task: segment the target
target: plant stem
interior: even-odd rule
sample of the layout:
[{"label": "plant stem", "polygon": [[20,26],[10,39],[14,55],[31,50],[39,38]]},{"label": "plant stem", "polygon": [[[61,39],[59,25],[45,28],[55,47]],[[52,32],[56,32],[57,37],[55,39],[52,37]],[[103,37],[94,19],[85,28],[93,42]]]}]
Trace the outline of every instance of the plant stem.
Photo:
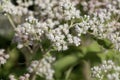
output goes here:
[{"label": "plant stem", "polygon": [[84,64],[83,72],[84,80],[91,80],[90,73],[90,65],[87,61],[83,60],[83,66]]},{"label": "plant stem", "polygon": [[72,69],[73,71],[73,67],[74,66],[70,67],[66,74],[65,79],[65,80],[69,80],[69,76],[70,76]]},{"label": "plant stem", "polygon": [[10,15],[8,14],[6,14],[10,23],[12,26],[15,31],[15,29],[16,27]]}]

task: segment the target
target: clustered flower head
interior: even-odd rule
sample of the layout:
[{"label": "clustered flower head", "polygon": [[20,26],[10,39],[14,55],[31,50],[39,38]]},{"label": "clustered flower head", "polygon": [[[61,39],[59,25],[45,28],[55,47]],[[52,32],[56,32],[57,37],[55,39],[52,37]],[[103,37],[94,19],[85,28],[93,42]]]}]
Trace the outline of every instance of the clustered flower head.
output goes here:
[{"label": "clustered flower head", "polygon": [[[37,8],[37,10],[32,11],[33,14],[27,15],[25,21],[16,27],[15,32],[16,30],[15,36],[15,40],[18,44],[18,48],[21,48],[25,46],[26,45],[34,45],[34,42],[38,41],[39,43],[47,39],[51,41],[50,42],[53,47],[54,48],[59,51],[62,50],[67,50],[69,45],[73,45],[78,46],[80,45],[81,38],[80,38],[82,34],[85,34],[89,32],[89,33],[94,35],[95,37],[103,39],[104,38],[106,38],[110,40],[114,45],[117,50],[120,50],[120,34],[119,30],[120,24],[119,20],[120,10],[120,5],[119,7],[120,1],[118,0],[116,0],[112,1],[113,0],[108,1],[102,0],[103,1],[95,0],[91,0],[87,2],[84,0],[81,3],[82,6],[83,4],[83,8],[87,8],[88,12],[91,11],[90,14],[82,16],[81,15],[81,11],[75,7],[78,5],[79,5],[78,2],[70,0],[39,0],[31,1],[29,0],[25,2],[19,1],[17,1],[18,5],[16,6],[14,5],[16,10],[23,12],[15,7],[17,7],[22,6],[20,7],[28,9],[27,14],[29,13],[29,11],[28,6],[33,5],[32,2]],[[11,13],[4,8],[3,8],[5,12],[9,13],[9,14],[13,15],[13,13]],[[16,12],[18,12],[13,9],[15,8],[6,8],[11,10],[12,9]],[[78,21],[80,22],[76,22],[76,19],[80,20]],[[12,2],[11,5],[13,5]],[[4,5],[1,6],[4,7]]]},{"label": "clustered flower head", "polygon": [[27,73],[25,74],[22,76],[21,76],[17,79],[14,74],[13,76],[12,73],[10,76],[9,74],[9,79],[12,80],[29,80],[30,76],[30,75],[31,74]]},{"label": "clustered flower head", "polygon": [[108,60],[106,61],[107,60],[103,61],[101,65],[95,66],[91,68],[91,77],[96,80],[120,80],[120,66],[116,65],[112,60]]},{"label": "clustered flower head", "polygon": [[12,75],[9,75],[9,79],[12,80],[17,80],[14,75],[10,74]]},{"label": "clustered flower head", "polygon": [[35,73],[35,74],[46,78],[46,80],[53,80],[54,70],[52,68],[52,64],[55,60],[55,58],[51,56],[45,56],[44,58],[39,61],[38,60],[32,61],[32,62],[29,68],[28,69],[29,72],[31,73]]},{"label": "clustered flower head", "polygon": [[[15,30],[16,31],[15,36],[15,41],[18,42],[18,47],[21,48],[25,45],[33,45],[35,41],[41,42],[45,40],[46,39],[50,40],[51,44],[56,50],[61,51],[59,50],[64,50],[68,49],[68,46],[72,44],[79,46],[80,44],[81,39],[80,38],[77,34],[74,35],[73,33],[77,33],[78,31],[73,32],[72,30],[73,30],[77,29],[74,27],[78,25],[77,24],[75,21],[74,23],[74,19],[79,18],[80,18],[80,12],[76,7],[77,3],[73,2],[75,1],[65,0],[35,0],[35,4],[39,7],[39,11],[38,11],[40,18],[37,18],[32,15],[27,18],[26,17],[25,23],[23,23],[17,26]],[[86,25],[85,29],[83,26],[78,29],[81,30],[81,33],[79,33],[80,36],[82,33],[86,33],[87,29],[88,29]],[[82,25],[82,23],[78,24],[81,25]],[[71,19],[73,19],[73,20],[72,22]],[[36,13],[37,15],[37,12]],[[69,14],[70,13],[72,14]]]},{"label": "clustered flower head", "polygon": [[115,12],[119,13],[120,9],[120,0],[92,0],[86,1],[88,0],[82,0],[81,5],[83,6],[83,10],[89,13],[90,14],[92,14],[100,9],[106,9],[104,8],[108,9],[111,9],[112,12],[117,13]]},{"label": "clustered flower head", "polygon": [[42,16],[46,17],[47,16],[49,18],[55,19],[56,17],[58,20],[62,20],[60,19],[65,20],[71,20],[73,18],[77,18],[81,16],[79,15],[80,13],[81,12],[74,7],[78,4],[77,3],[71,0],[35,0],[35,4],[39,6],[40,10],[41,11],[43,11],[39,13],[41,13],[41,17],[44,17]]},{"label": "clustered flower head", "polygon": [[29,80],[30,76],[30,75],[31,74],[28,73],[24,74],[24,75],[19,77],[19,80]]},{"label": "clustered flower head", "polygon": [[32,11],[29,10],[28,7],[33,4],[32,0],[28,0],[28,1],[23,3],[23,1],[21,0],[17,0],[17,4],[19,5],[15,5],[10,1],[12,0],[2,0],[1,2],[1,6],[4,12],[10,14],[14,16],[22,16],[28,14],[32,14]]},{"label": "clustered flower head", "polygon": [[[92,34],[98,38],[103,39],[107,39],[111,41],[112,42],[116,49],[120,51],[120,42],[119,44],[120,40],[120,22],[116,19],[118,18],[119,20],[119,18],[118,14],[114,14],[110,11],[105,9],[100,9],[99,12],[97,12],[92,15],[94,15],[93,19],[92,17],[90,21],[89,19],[90,26],[90,30],[92,30]],[[115,15],[115,17],[114,18],[111,16]]]},{"label": "clustered flower head", "polygon": [[119,23],[120,15],[119,17],[120,13],[120,0],[89,0],[88,2],[85,0],[84,0],[81,2],[81,6],[82,5],[84,10],[90,15],[90,19],[88,23],[90,24],[90,30],[92,31],[91,33],[98,38],[103,39],[107,39],[111,41],[115,47],[116,49],[120,51],[120,21]]},{"label": "clustered flower head", "polygon": [[3,52],[6,51],[4,49],[0,49],[0,67],[1,65],[6,63],[8,58],[9,58],[9,55]]}]

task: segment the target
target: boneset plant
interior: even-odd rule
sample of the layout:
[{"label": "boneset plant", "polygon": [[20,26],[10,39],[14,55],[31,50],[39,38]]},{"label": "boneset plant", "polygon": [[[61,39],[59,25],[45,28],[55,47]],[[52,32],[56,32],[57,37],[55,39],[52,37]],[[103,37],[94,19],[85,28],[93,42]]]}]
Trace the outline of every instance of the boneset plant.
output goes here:
[{"label": "boneset plant", "polygon": [[[75,76],[71,77],[70,76],[74,70],[74,68],[78,65],[77,61],[81,61],[88,60],[89,63],[89,56],[85,57],[88,53],[91,54],[87,48],[84,48],[90,45],[91,41],[97,42],[97,48],[99,44],[101,50],[95,53],[99,53],[103,52],[104,53],[109,52],[109,50],[114,50],[114,53],[117,52],[119,53],[120,49],[120,0],[14,0],[1,0],[0,3],[0,8],[2,16],[6,16],[11,24],[13,31],[14,34],[12,40],[12,45],[16,44],[14,47],[23,54],[23,55],[25,59],[25,66],[27,67],[26,72],[22,74],[24,75],[18,77],[16,73],[14,76],[14,73],[9,74],[9,79],[12,80],[44,80],[39,78],[39,76],[44,79],[47,80],[70,80],[74,79],[75,80],[74,77]],[[100,66],[96,66],[91,69],[91,74],[93,75],[86,74],[88,73],[84,71],[83,75],[85,77],[78,80],[91,80],[93,76],[95,80],[119,80],[120,78],[118,77],[114,77],[115,75],[119,76],[120,72],[118,67],[114,65],[114,62],[110,61],[102,63],[104,64]],[[4,65],[10,56],[8,54],[4,54],[4,50],[2,48],[0,51],[0,66],[2,65],[4,68]],[[77,52],[65,58],[61,59],[61,56],[64,57],[63,55],[59,55],[66,52],[72,52],[72,48],[76,48],[73,51]],[[66,68],[67,65],[68,71],[66,71],[64,79],[61,78],[62,69],[63,70],[67,69]],[[107,45],[107,42],[111,43],[109,44],[111,45]],[[116,72],[112,73],[112,71],[113,70]],[[89,73],[89,69],[87,67],[88,71]],[[6,52],[9,53],[9,50]],[[69,60],[70,60],[72,61],[70,63]],[[59,66],[59,65],[63,65],[64,66]],[[66,60],[66,64],[64,61]]]}]

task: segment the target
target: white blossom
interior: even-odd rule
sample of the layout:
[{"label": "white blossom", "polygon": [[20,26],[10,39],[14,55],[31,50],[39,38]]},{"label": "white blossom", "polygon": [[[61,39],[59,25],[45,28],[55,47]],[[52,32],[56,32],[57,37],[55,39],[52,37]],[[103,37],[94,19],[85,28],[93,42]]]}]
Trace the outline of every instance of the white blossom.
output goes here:
[{"label": "white blossom", "polygon": [[102,80],[106,79],[109,80],[120,80],[120,76],[119,78],[120,74],[120,66],[116,65],[112,60],[108,60],[106,61],[107,60],[103,61],[101,65],[95,66],[91,68],[91,77],[95,79]]},{"label": "white blossom", "polygon": [[12,80],[17,80],[14,75],[10,74],[12,75],[9,75],[9,79]]},{"label": "white blossom", "polygon": [[[11,14],[10,14],[15,16],[15,15],[21,16],[26,14],[32,14],[32,12],[30,10],[28,10],[28,7],[29,5],[32,5],[30,4],[30,0],[29,0],[29,2],[26,3],[23,3],[17,0],[19,5],[18,6],[15,6],[10,0],[2,0],[2,2],[1,5],[0,5],[2,8],[4,12]],[[28,6],[25,5],[28,5]],[[20,5],[20,4],[22,4]],[[19,4],[20,3],[20,4]],[[25,6],[26,6],[26,7]]]},{"label": "white blossom", "polygon": [[4,52],[6,51],[4,49],[0,49],[0,65],[4,64],[8,61],[6,60],[9,59],[9,54],[5,54]]},{"label": "white blossom", "polygon": [[50,56],[45,56],[44,58],[40,60],[40,62],[36,60],[34,62],[33,60],[29,68],[28,69],[28,70],[30,73],[35,72],[37,76],[38,75],[42,77],[45,77],[46,79],[47,80],[53,80],[54,70],[52,68],[52,64],[55,60],[55,58]]},{"label": "white blossom", "polygon": [[28,73],[24,74],[24,75],[19,77],[19,80],[29,80],[30,79],[30,75],[31,74]]},{"label": "white blossom", "polygon": [[9,79],[12,80],[29,80],[30,79],[30,75],[31,74],[27,73],[25,74],[22,76],[21,76],[17,79],[15,75],[11,74],[9,75]]}]

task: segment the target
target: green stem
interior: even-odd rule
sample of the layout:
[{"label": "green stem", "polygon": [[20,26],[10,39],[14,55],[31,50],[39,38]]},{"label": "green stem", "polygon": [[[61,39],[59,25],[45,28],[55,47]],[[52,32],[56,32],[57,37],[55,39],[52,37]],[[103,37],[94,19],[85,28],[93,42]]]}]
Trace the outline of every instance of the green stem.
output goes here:
[{"label": "green stem", "polygon": [[73,65],[72,67],[70,67],[66,74],[65,79],[65,80],[69,80],[70,75],[73,69]]},{"label": "green stem", "polygon": [[15,29],[16,27],[10,15],[8,14],[6,14],[10,23],[12,26],[15,31]]},{"label": "green stem", "polygon": [[90,73],[90,65],[87,61],[83,60],[83,63],[84,67],[82,73],[83,71],[84,80],[91,80]]}]

